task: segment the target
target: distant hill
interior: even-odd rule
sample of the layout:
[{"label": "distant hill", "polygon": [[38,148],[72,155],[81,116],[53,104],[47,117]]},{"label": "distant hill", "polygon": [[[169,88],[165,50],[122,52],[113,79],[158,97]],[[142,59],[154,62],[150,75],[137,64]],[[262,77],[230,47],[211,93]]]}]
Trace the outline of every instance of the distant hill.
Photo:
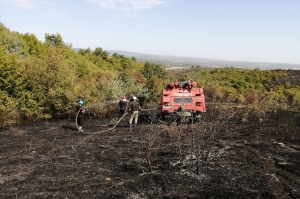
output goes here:
[{"label": "distant hill", "polygon": [[213,59],[205,59],[190,57],[171,56],[163,55],[158,55],[139,53],[125,51],[113,50],[112,51],[108,51],[110,54],[117,53],[125,56],[130,58],[135,57],[137,61],[145,62],[149,62],[162,64],[165,68],[178,67],[189,67],[193,66],[210,67],[220,68],[221,67],[231,67],[238,68],[253,69],[258,68],[264,70],[278,69],[282,69],[286,70],[291,69],[293,70],[300,69],[300,64],[275,63],[252,62],[233,61],[229,61]]}]

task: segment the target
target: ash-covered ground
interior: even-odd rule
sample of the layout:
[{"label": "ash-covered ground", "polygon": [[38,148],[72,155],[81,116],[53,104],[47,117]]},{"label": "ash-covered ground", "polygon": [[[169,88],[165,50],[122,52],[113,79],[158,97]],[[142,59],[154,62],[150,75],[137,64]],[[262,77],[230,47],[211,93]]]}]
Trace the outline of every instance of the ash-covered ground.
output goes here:
[{"label": "ash-covered ground", "polygon": [[264,119],[248,118],[248,122],[241,122],[240,116],[234,116],[228,119],[220,117],[205,119],[196,124],[182,124],[178,126],[167,126],[162,123],[150,124],[141,124],[133,128],[128,128],[128,116],[115,127],[107,124],[116,121],[117,113],[115,112],[106,117],[85,118],[84,127],[85,132],[81,133],[76,130],[76,124],[74,119],[22,124],[7,126],[0,131],[0,198],[7,199],[61,198],[65,199],[102,198],[131,199],[166,198],[170,199],[203,198],[300,198],[300,116],[299,112],[281,111],[274,113],[267,113]]}]

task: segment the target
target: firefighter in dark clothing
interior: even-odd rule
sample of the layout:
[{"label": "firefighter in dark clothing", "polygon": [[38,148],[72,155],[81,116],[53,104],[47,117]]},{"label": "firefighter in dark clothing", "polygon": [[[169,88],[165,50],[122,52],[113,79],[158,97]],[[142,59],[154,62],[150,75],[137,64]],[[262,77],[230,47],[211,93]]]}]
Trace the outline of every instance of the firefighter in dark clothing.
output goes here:
[{"label": "firefighter in dark clothing", "polygon": [[77,113],[77,122],[78,130],[79,132],[83,132],[82,125],[83,127],[83,115],[85,111],[85,108],[83,106],[84,103],[83,100],[79,100],[78,102],[78,106],[76,107]]},{"label": "firefighter in dark clothing", "polygon": [[139,106],[141,105],[137,102],[137,99],[134,95],[133,100],[133,102],[130,102],[128,110],[128,113],[131,113],[130,120],[129,118],[129,123],[130,127],[131,127],[133,119],[134,119],[134,126],[136,126],[138,119],[138,111],[140,111],[143,109]]},{"label": "firefighter in dark clothing", "polygon": [[119,100],[120,111],[119,118],[121,118],[124,114],[126,111],[127,104],[127,100],[125,96],[122,96],[120,102]]},{"label": "firefighter in dark clothing", "polygon": [[[133,102],[134,100],[133,98],[136,97],[135,93],[132,93],[131,96],[130,102]],[[137,99],[136,99],[137,102],[139,100]]]}]

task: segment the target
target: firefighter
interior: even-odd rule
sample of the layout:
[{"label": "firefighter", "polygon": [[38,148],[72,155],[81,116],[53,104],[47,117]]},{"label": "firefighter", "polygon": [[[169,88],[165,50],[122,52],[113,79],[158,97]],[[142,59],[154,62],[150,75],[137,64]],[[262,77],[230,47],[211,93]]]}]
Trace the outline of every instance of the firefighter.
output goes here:
[{"label": "firefighter", "polygon": [[[132,98],[136,97],[135,93],[132,93],[131,96],[130,102],[133,102],[135,100]],[[136,100],[137,101],[138,101],[137,97]]]},{"label": "firefighter", "polygon": [[127,100],[125,96],[122,96],[120,101],[119,102],[120,109],[119,114],[120,112],[119,117],[120,119],[124,114],[126,111],[127,104]]},{"label": "firefighter", "polygon": [[137,102],[137,98],[135,96],[132,98],[133,100],[134,101],[130,102],[129,107],[127,113],[131,113],[131,115],[129,121],[129,125],[131,128],[132,124],[134,118],[134,126],[136,126],[138,119],[138,111],[140,111],[143,109],[139,106],[141,105]]},{"label": "firefighter", "polygon": [[82,125],[83,127],[83,115],[85,111],[85,108],[83,106],[84,102],[83,100],[79,100],[78,102],[78,106],[76,107],[77,113],[77,122],[78,130],[79,132],[83,132]]}]

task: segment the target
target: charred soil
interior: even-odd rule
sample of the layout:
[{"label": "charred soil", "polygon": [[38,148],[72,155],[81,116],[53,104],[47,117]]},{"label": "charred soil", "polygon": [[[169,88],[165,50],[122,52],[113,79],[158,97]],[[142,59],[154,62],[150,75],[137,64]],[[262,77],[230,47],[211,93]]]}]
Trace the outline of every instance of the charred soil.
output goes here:
[{"label": "charred soil", "polygon": [[119,114],[115,112],[110,114],[111,117],[85,118],[84,133],[76,131],[75,120],[59,120],[44,122],[19,124],[6,127],[0,131],[0,198],[10,199],[23,198],[62,198],[66,199],[85,198],[156,198],[251,198],[300,198],[300,116],[299,112],[283,111],[278,111],[274,113],[268,113],[263,120],[259,120],[255,117],[249,118],[248,122],[242,123],[240,117],[233,117],[217,132],[212,132],[214,137],[207,133],[198,134],[205,128],[210,129],[202,123],[209,122],[204,120],[197,124],[191,124],[176,126],[167,126],[163,124],[140,124],[136,127],[129,128],[127,115],[114,129],[109,123]]}]

